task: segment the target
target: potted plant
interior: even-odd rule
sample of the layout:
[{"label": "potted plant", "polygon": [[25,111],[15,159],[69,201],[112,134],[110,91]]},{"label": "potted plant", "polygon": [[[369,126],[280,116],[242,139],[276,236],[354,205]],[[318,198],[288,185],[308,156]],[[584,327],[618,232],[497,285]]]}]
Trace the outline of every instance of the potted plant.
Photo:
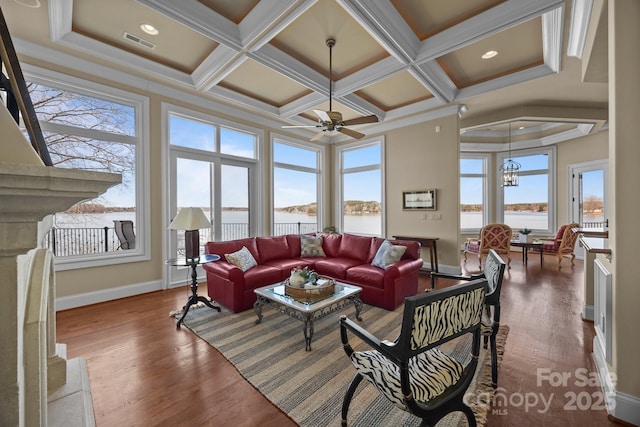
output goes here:
[{"label": "potted plant", "polygon": [[519,230],[519,239],[520,243],[528,243],[531,241],[530,238],[529,234],[531,233],[531,229],[526,228]]}]

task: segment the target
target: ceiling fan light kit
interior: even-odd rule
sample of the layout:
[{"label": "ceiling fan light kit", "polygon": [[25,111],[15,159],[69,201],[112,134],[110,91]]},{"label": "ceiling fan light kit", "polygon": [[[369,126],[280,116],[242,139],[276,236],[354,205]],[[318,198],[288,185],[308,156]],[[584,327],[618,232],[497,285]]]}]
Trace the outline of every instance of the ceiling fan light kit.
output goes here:
[{"label": "ceiling fan light kit", "polygon": [[341,112],[332,110],[333,85],[332,66],[332,49],[336,43],[335,39],[330,38],[326,40],[326,44],[329,48],[329,111],[313,110],[318,117],[318,124],[314,125],[293,125],[282,126],[282,128],[319,128],[322,130],[310,140],[314,141],[320,139],[327,132],[332,132],[337,131],[355,139],[361,139],[366,135],[346,127],[349,126],[378,122],[378,117],[375,115],[363,116],[348,120],[344,120]]}]

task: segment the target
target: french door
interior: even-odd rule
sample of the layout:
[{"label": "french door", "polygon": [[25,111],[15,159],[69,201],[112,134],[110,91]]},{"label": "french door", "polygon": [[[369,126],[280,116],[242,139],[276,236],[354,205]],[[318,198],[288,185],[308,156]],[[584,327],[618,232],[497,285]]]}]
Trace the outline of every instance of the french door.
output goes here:
[{"label": "french door", "polygon": [[[199,153],[187,149],[171,148],[170,153],[169,178],[169,201],[170,221],[182,207],[200,207],[212,224],[212,228],[200,230],[200,250],[203,254],[206,241],[215,241],[237,239],[255,235],[255,214],[252,209],[253,186],[251,184],[254,172],[253,163],[223,159],[218,156]],[[168,258],[184,257],[184,231],[167,230],[168,236]],[[168,278],[169,286],[189,282],[190,272],[187,268],[171,267]],[[203,269],[199,266],[198,277],[204,277]]]},{"label": "french door", "polygon": [[[569,170],[571,187],[570,190],[571,211],[569,221],[577,223],[586,228],[608,228],[607,199],[608,161],[606,160],[595,161],[570,165]],[[579,258],[583,258],[584,254],[583,248],[576,244],[576,254]]]}]

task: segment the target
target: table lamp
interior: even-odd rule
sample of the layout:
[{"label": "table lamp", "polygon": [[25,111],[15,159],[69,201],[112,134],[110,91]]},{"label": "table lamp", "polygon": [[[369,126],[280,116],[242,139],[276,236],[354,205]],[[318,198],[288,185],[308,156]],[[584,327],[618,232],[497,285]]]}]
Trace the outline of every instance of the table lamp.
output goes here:
[{"label": "table lamp", "polygon": [[199,230],[203,228],[210,228],[211,224],[204,214],[201,208],[187,207],[181,209],[171,222],[168,229],[185,230],[185,251],[186,259],[198,259],[200,254]]}]

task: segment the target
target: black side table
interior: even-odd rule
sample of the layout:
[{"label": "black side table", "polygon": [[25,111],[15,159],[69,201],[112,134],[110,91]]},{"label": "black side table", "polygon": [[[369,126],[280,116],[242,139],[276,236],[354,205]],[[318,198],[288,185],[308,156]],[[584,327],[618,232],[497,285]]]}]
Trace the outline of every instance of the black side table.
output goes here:
[{"label": "black side table", "polygon": [[192,293],[189,297],[183,309],[182,315],[178,321],[175,327],[180,328],[182,322],[189,310],[190,306],[202,302],[207,306],[220,312],[221,308],[213,305],[209,299],[203,296],[197,295],[198,282],[197,281],[197,266],[205,263],[219,260],[220,256],[213,254],[205,254],[193,259],[180,258],[170,259],[166,261],[166,264],[174,266],[185,267],[191,267],[191,278],[192,276],[191,289]]}]

